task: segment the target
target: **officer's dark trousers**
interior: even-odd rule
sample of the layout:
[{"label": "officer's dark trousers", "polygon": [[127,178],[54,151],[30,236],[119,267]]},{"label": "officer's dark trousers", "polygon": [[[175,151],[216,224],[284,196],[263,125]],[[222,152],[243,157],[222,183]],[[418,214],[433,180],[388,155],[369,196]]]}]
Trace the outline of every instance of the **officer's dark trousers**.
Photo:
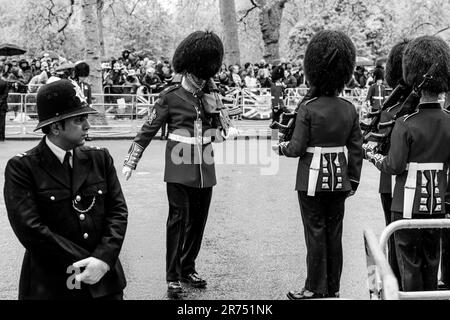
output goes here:
[{"label": "officer's dark trousers", "polygon": [[[400,274],[396,255],[394,238],[395,237],[391,236],[388,242],[388,261],[392,269],[395,276],[398,279],[400,290],[401,288]],[[388,226],[393,220],[391,208],[392,200],[392,193],[381,193],[380,196],[385,218],[386,226]]]},{"label": "officer's dark trousers", "polygon": [[167,183],[167,192],[169,204],[169,216],[167,222],[167,244],[166,267],[166,281],[175,281],[179,280],[184,276],[196,271],[195,266],[195,261],[199,253],[212,196],[212,188],[194,188],[179,184],[171,183]]},{"label": "officer's dark trousers", "polygon": [[304,228],[307,250],[307,278],[305,284],[306,289],[319,294],[334,294],[339,292],[343,261],[342,242],[342,236],[343,222],[347,192],[319,192],[313,197],[307,196],[307,192],[298,192],[300,206]]},{"label": "officer's dark trousers", "polygon": [[443,229],[442,232],[441,243],[442,247],[441,258],[441,278],[440,280],[448,287],[450,287],[450,229]]},{"label": "officer's dark trousers", "polygon": [[[424,291],[437,290],[438,275],[438,271],[440,259],[440,230],[434,229],[406,229],[395,232],[394,235],[397,257],[401,278],[401,282],[403,291]],[[403,220],[403,213],[393,212],[393,217],[394,221]]]},{"label": "officer's dark trousers", "polygon": [[4,141],[5,139],[5,131],[6,115],[6,111],[0,110],[0,141]]}]

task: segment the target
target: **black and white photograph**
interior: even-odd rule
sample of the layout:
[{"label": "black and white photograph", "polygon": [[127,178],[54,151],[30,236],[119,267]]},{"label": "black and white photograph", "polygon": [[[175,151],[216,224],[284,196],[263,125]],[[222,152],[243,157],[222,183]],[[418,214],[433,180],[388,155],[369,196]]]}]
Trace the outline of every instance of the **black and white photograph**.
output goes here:
[{"label": "black and white photograph", "polygon": [[450,0],[0,0],[0,251],[0,301],[33,300],[91,302],[104,301],[136,301],[152,303],[164,319],[288,319],[287,312],[301,311],[303,301],[333,303],[353,301],[371,309],[374,300],[450,301]]}]

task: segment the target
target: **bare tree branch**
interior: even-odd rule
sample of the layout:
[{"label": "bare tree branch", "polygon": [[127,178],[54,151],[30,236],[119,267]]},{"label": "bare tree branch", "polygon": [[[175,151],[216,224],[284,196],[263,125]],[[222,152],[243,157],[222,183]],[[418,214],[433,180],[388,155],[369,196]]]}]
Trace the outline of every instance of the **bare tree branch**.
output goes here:
[{"label": "bare tree branch", "polygon": [[437,36],[438,34],[450,29],[450,26],[448,26],[444,28],[435,33],[433,36]]},{"label": "bare tree branch", "polygon": [[68,25],[72,16],[74,12],[74,8],[75,0],[70,0],[70,10],[68,16],[63,20],[65,21],[63,25],[63,26],[58,29],[58,33],[63,32]]},{"label": "bare tree branch", "polygon": [[250,13],[254,10],[260,7],[255,3],[255,1],[254,0],[250,0],[250,1],[252,5],[252,7],[246,10],[245,11],[244,15],[237,21],[240,22],[244,22],[245,25],[244,19],[247,18]]}]

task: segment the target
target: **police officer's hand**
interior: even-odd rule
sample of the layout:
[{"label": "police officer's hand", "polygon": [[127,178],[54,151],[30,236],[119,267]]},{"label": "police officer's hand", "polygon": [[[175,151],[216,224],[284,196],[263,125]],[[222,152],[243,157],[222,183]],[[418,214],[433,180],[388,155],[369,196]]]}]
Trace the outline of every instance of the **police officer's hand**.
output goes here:
[{"label": "police officer's hand", "polygon": [[77,262],[73,264],[73,267],[78,269],[85,268],[83,272],[75,276],[75,280],[78,282],[82,282],[91,285],[95,284],[100,281],[103,277],[110,269],[109,265],[101,260],[93,257],[90,257],[83,260]]},{"label": "police officer's hand", "polygon": [[126,180],[127,181],[131,178],[132,172],[133,171],[130,167],[126,166],[123,166],[122,171],[122,173]]}]

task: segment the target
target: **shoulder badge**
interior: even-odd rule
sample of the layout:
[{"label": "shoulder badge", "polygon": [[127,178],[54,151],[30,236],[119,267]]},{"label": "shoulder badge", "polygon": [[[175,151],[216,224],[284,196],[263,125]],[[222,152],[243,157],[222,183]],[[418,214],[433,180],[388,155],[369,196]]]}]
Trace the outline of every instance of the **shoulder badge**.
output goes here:
[{"label": "shoulder badge", "polygon": [[151,112],[147,121],[149,125],[150,123],[150,126],[157,117],[157,113],[156,108],[153,108]]}]

